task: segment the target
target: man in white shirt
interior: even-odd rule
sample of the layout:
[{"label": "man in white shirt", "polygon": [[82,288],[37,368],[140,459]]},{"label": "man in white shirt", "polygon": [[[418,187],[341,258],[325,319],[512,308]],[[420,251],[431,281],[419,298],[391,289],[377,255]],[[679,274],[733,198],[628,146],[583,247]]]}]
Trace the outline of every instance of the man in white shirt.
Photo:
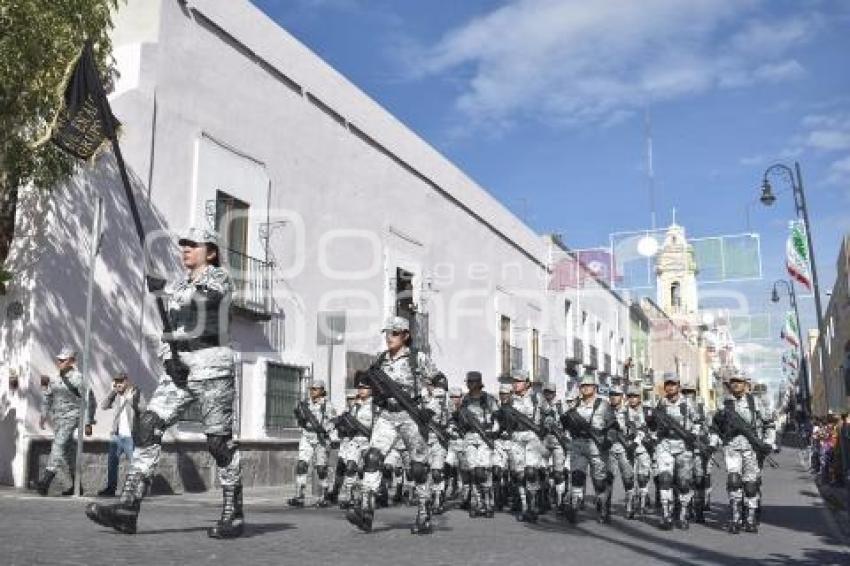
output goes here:
[{"label": "man in white shirt", "polygon": [[114,412],[108,456],[107,484],[106,488],[97,493],[102,497],[114,497],[116,492],[119,462],[122,454],[126,456],[128,460],[132,460],[134,445],[132,436],[133,424],[136,420],[142,402],[140,392],[131,382],[125,373],[120,373],[113,378],[112,390],[102,403],[101,408],[105,410],[114,408]]}]

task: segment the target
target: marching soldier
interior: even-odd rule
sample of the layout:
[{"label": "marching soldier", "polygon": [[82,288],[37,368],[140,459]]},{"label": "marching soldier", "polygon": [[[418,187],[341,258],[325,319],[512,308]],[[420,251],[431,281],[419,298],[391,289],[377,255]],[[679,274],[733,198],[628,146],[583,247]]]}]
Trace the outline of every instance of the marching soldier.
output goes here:
[{"label": "marching soldier", "polygon": [[449,439],[445,463],[446,471],[445,476],[451,484],[452,488],[449,495],[453,499],[459,496],[462,502],[467,502],[469,491],[469,482],[464,482],[459,470],[464,467],[465,451],[463,437],[457,426],[457,414],[463,395],[461,387],[450,387],[449,392],[448,419],[447,432]]},{"label": "marching soldier", "polygon": [[315,380],[309,388],[309,401],[302,401],[297,404],[295,410],[296,419],[302,430],[298,451],[298,458],[295,468],[295,496],[288,500],[289,505],[295,507],[303,507],[305,502],[305,493],[310,462],[314,461],[315,470],[320,484],[321,494],[316,503],[316,507],[327,507],[329,486],[328,469],[328,461],[331,443],[337,439],[334,423],[337,416],[336,411],[326,398],[326,386],[324,380]]},{"label": "marching soldier", "polygon": [[140,505],[160,459],[162,434],[177,421],[185,409],[195,401],[200,404],[209,451],[216,463],[223,494],[222,514],[219,521],[206,532],[211,538],[229,538],[241,536],[244,526],[242,503],[242,478],[240,453],[233,440],[233,408],[235,392],[232,349],[229,344],[229,310],[233,286],[227,270],[221,267],[217,233],[203,228],[192,228],[178,240],[187,276],[166,288],[164,280],[148,277],[148,288],[153,292],[164,292],[171,333],[163,335],[163,344],[160,351],[164,371],[150,401],[134,429],[134,454],[118,505],[89,504],[85,514],[94,521],[124,533],[135,533]]},{"label": "marching soldier", "polygon": [[678,492],[679,515],[678,520],[680,529],[689,529],[689,509],[692,497],[693,457],[692,449],[677,431],[676,426],[686,433],[694,434],[696,415],[692,406],[680,392],[680,377],[674,373],[665,373],[663,378],[665,395],[658,403],[652,418],[652,422],[657,431],[659,441],[656,450],[662,516],[661,529],[670,530],[673,525],[673,514],[675,502],[674,481]]},{"label": "marching soldier", "polygon": [[490,446],[494,446],[493,439],[498,430],[498,423],[495,416],[500,407],[495,398],[484,391],[482,376],[479,371],[469,371],[466,376],[468,394],[462,398],[458,420],[464,433],[465,461],[470,479],[471,498],[469,512],[470,517],[484,516],[494,517],[494,500],[492,470],[493,452]]},{"label": "marching soldier", "polygon": [[730,533],[737,534],[740,530],[743,513],[747,532],[757,532],[761,473],[761,457],[776,449],[775,426],[772,415],[767,412],[756,397],[746,391],[746,382],[742,375],[732,375],[729,380],[730,395],[724,402],[723,409],[716,412],[713,421],[713,431],[723,444],[727,473],[727,489],[730,501],[730,521],[728,527]]},{"label": "marching soldier", "polygon": [[501,511],[506,501],[510,501],[511,490],[510,473],[512,466],[512,432],[505,419],[501,407],[510,402],[513,390],[510,384],[502,383],[499,388],[499,402],[500,410],[496,415],[499,425],[499,429],[494,442],[495,446],[493,454],[493,477],[495,506],[497,510]]},{"label": "marching soldier", "polygon": [[[73,435],[79,424],[80,401],[82,397],[83,377],[76,367],[76,353],[72,348],[65,346],[56,357],[58,374],[52,377],[44,377],[42,383],[44,390],[41,407],[40,428],[44,429],[48,418],[52,424],[54,435],[46,469],[41,479],[30,483],[29,487],[43,496],[47,495],[50,486],[59,468],[63,468],[68,472],[71,484],[61,495],[66,496],[74,495],[74,470],[70,463],[75,449],[75,445]],[[87,417],[84,432],[86,436],[91,436],[96,407],[93,393],[89,389]]]},{"label": "marching soldier", "polygon": [[614,386],[609,390],[609,402],[621,433],[611,447],[609,452],[608,469],[609,482],[613,491],[614,473],[619,472],[625,494],[625,505],[627,518],[634,518],[635,475],[634,458],[637,446],[628,433],[628,408],[623,402],[623,391],[620,387]]},{"label": "marching soldier", "polygon": [[566,412],[562,419],[564,426],[571,433],[571,484],[570,499],[565,511],[568,522],[575,523],[577,519],[577,512],[583,502],[588,466],[590,470],[596,497],[597,520],[601,523],[608,522],[610,515],[611,491],[607,470],[608,455],[612,442],[610,431],[616,424],[615,416],[608,402],[598,395],[598,382],[596,376],[589,372],[583,376],[579,386],[580,397],[575,407]]},{"label": "marching soldier", "polygon": [[649,503],[648,487],[652,469],[651,453],[654,452],[655,442],[647,425],[647,421],[651,414],[651,409],[642,405],[642,392],[640,386],[630,386],[627,392],[626,425],[628,433],[627,437],[633,440],[635,444],[634,457],[634,474],[636,479],[637,491],[634,495],[631,507],[627,509],[627,518],[633,519],[636,511],[640,517],[645,516]]},{"label": "marching soldier", "polygon": [[349,501],[345,499],[345,494],[341,493],[346,474],[346,457],[352,450],[350,446],[353,432],[349,430],[343,430],[344,426],[340,426],[339,420],[344,414],[349,413],[357,400],[357,388],[347,388],[345,396],[345,407],[343,411],[337,418],[338,419],[335,425],[339,439],[339,446],[337,454],[335,469],[333,486],[329,495],[329,499],[338,503],[341,509],[346,509]]},{"label": "marching soldier", "polygon": [[552,432],[550,428],[561,427],[561,418],[565,411],[563,404],[560,400],[556,401],[557,387],[556,383],[548,382],[543,387],[543,395],[549,408],[547,412],[546,425],[550,430],[544,439],[544,447],[549,460],[549,464],[555,495],[553,505],[562,512],[565,499],[566,485],[566,475],[565,471],[566,453],[565,449]]},{"label": "marching soldier", "polygon": [[529,422],[529,426],[522,426],[513,413],[510,418],[512,429],[512,472],[514,484],[519,497],[519,514],[517,518],[521,521],[536,522],[540,509],[539,491],[540,487],[540,471],[543,466],[544,453],[545,449],[539,435],[543,425],[544,415],[548,409],[545,399],[532,391],[528,374],[524,371],[518,371],[513,374],[513,398],[504,410],[513,410]]},{"label": "marching soldier", "polygon": [[[445,481],[445,472],[447,448],[443,446],[435,433],[431,431],[428,437],[428,462],[431,478],[431,488],[432,510],[433,514],[443,514],[445,507],[446,488]],[[429,381],[423,399],[425,406],[433,413],[432,422],[443,431],[447,429],[449,418],[448,401],[446,397],[447,380],[443,374],[439,374]]]},{"label": "marching soldier", "polygon": [[[363,485],[364,491],[360,504],[352,506],[347,515],[348,520],[365,532],[371,531],[375,505],[375,495],[380,486],[382,462],[396,440],[400,437],[410,454],[410,474],[415,484],[418,507],[414,525],[410,531],[415,534],[426,534],[432,532],[431,517],[431,502],[428,492],[428,448],[427,441],[413,416],[403,409],[398,400],[393,398],[382,399],[372,432],[369,449],[365,455]],[[375,363],[413,402],[419,403],[421,390],[426,379],[432,379],[438,372],[426,354],[409,348],[410,334],[409,322],[401,317],[395,317],[383,328],[387,350],[380,354]]]},{"label": "marching soldier", "polygon": [[[710,469],[711,469],[711,452],[704,452],[700,447],[695,447],[693,451],[693,484],[694,496],[692,502],[692,509],[695,522],[700,523],[705,523],[705,512],[708,508],[708,497],[711,487]],[[694,432],[701,438],[705,439],[703,446],[708,447],[708,425],[703,399],[697,397],[696,387],[691,383],[687,383],[682,386],[682,395],[687,398],[694,408],[696,416],[694,427]]]},{"label": "marching soldier", "polygon": [[[346,426],[346,442],[340,446],[338,457],[343,463],[344,469],[344,477],[339,498],[340,509],[347,509],[350,505],[351,501],[355,501],[359,493],[359,485],[358,478],[363,466],[363,457],[369,446],[369,438],[373,426],[374,414],[371,396],[371,389],[368,383],[358,380],[355,400],[345,413],[353,420],[350,426]],[[339,422],[348,422],[348,418],[342,415]]]}]

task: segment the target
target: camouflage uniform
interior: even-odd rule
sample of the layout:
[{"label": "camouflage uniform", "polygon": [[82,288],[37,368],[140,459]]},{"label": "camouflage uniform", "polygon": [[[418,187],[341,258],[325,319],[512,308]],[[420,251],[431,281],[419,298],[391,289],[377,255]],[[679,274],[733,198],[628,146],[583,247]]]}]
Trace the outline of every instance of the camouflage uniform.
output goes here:
[{"label": "camouflage uniform", "polygon": [[[428,437],[428,461],[431,477],[431,497],[435,511],[442,512],[443,503],[445,498],[445,485],[444,468],[446,463],[447,449],[440,442],[432,431]],[[426,408],[433,412],[433,422],[444,431],[448,425],[449,413],[448,401],[445,389],[435,386],[432,391],[426,390],[423,394],[423,402]]]},{"label": "camouflage uniform", "polygon": [[[493,452],[477,432],[468,428],[464,430],[465,463],[471,482],[471,489],[472,499],[470,503],[470,516],[482,515],[492,517],[494,509],[493,477],[492,476]],[[492,433],[498,431],[499,425],[494,417],[499,407],[497,400],[485,391],[481,391],[479,396],[473,397],[468,394],[463,397],[460,410],[468,411],[481,425],[484,431],[492,438]]]},{"label": "camouflage uniform", "polygon": [[[598,519],[605,522],[610,511],[611,488],[608,475],[609,443],[607,439],[608,430],[614,425],[615,417],[607,400],[595,395],[587,399],[579,399],[573,410],[588,423],[597,436],[603,436],[602,446],[598,446],[596,442],[585,433],[571,430],[571,484],[570,503],[568,507],[568,518],[575,522],[575,512],[582,506],[587,475],[587,470],[589,466],[597,501]],[[595,384],[595,377],[587,375],[581,384]]]},{"label": "camouflage uniform", "polygon": [[[320,507],[326,505],[330,485],[328,475],[328,462],[330,451],[330,445],[336,438],[334,421],[338,413],[323,394],[315,400],[311,400],[306,403],[306,408],[310,411],[322,430],[313,430],[309,421],[301,423],[302,431],[298,448],[298,458],[296,463],[295,476],[296,496],[290,500],[290,504],[297,506],[303,503],[308,476],[309,464],[313,461],[320,485],[321,495],[317,503]],[[323,382],[320,387],[324,389]],[[319,382],[314,382],[314,387]]]},{"label": "camouflage uniform", "polygon": [[456,496],[459,490],[461,493],[461,498],[465,501],[467,498],[469,487],[469,479],[464,477],[458,472],[462,469],[467,469],[468,467],[465,462],[465,444],[462,433],[457,429],[457,410],[451,400],[452,397],[461,399],[463,395],[460,387],[453,387],[449,389],[450,399],[448,406],[448,416],[447,433],[449,440],[446,453],[445,464],[453,484],[452,496]]},{"label": "camouflage uniform", "polygon": [[[615,472],[619,472],[625,494],[627,516],[631,514],[634,500],[635,480],[635,471],[633,459],[630,454],[631,446],[624,446],[621,442],[617,441],[612,444],[609,453],[608,466],[609,483],[613,486]],[[624,401],[614,411],[614,415],[623,437],[627,435],[628,425],[628,410]],[[630,443],[630,439],[626,439],[626,443]]]},{"label": "camouflage uniform", "polygon": [[[627,430],[630,431],[630,437],[636,444],[634,455],[634,474],[636,479],[637,489],[636,499],[638,511],[642,514],[646,511],[649,490],[648,486],[652,470],[652,458],[646,445],[653,446],[654,441],[647,425],[647,415],[649,409],[639,404],[636,408],[627,406],[625,418]],[[640,395],[640,389],[628,393]]]},{"label": "camouflage uniform", "polygon": [[[513,464],[512,457],[513,449],[512,432],[505,425],[503,416],[501,412],[496,415],[500,422],[498,434],[494,441],[495,448],[493,452],[493,477],[495,492],[495,501],[497,509],[501,510],[505,503],[509,498],[510,484],[510,473]],[[499,389],[500,399],[500,408],[503,403],[501,399],[505,395],[512,396],[512,387],[508,384],[502,384]]]},{"label": "camouflage uniform", "polygon": [[724,412],[728,410],[734,411],[750,426],[758,439],[774,448],[776,442],[774,416],[762,406],[758,398],[749,393],[745,393],[738,397],[731,395],[724,401],[724,409],[716,412],[714,418],[713,429],[723,443],[727,474],[727,489],[730,500],[731,515],[730,530],[736,532],[742,518],[742,503],[746,511],[747,530],[757,531],[757,513],[760,503],[761,462],[759,456],[745,436],[731,427]]},{"label": "camouflage uniform", "polygon": [[[397,440],[401,439],[408,452],[410,460],[410,474],[415,484],[416,495],[419,503],[415,530],[423,526],[422,532],[429,531],[431,510],[428,483],[428,444],[414,419],[392,399],[388,399],[378,408],[367,453],[365,457],[363,484],[364,493],[360,505],[352,509],[348,516],[350,521],[365,530],[371,530],[371,525],[375,496],[381,485],[381,469],[383,461]],[[377,356],[376,365],[412,398],[421,402],[420,394],[426,380],[431,379],[439,373],[426,354],[403,346],[393,358],[386,351]],[[388,325],[387,330],[400,330],[409,331],[409,322],[396,316]]]},{"label": "camouflage uniform", "polygon": [[[358,476],[363,466],[363,458],[369,446],[369,437],[355,431],[350,437],[346,438],[345,444],[340,447],[338,458],[344,462],[345,470],[340,501],[346,503],[353,500],[355,490],[359,488]],[[371,397],[363,400],[358,399],[347,411],[368,430],[372,429],[374,417],[373,405]]]},{"label": "camouflage uniform", "polygon": [[[694,490],[693,507],[696,522],[704,523],[704,512],[706,508],[707,496],[710,491],[711,481],[710,475],[711,455],[695,448],[693,452],[693,486]],[[697,400],[691,397],[695,412],[694,433],[701,437],[707,436],[708,428],[704,404],[701,399]]]},{"label": "camouflage uniform", "polygon": [[[186,408],[194,402],[198,404],[210,454],[216,463],[223,496],[222,514],[218,522],[207,530],[208,537],[229,538],[241,536],[243,528],[241,456],[233,437],[234,358],[229,335],[230,307],[233,288],[229,273],[225,268],[208,264],[181,280],[166,287],[160,279],[148,278],[148,290],[162,293],[171,332],[163,335],[160,351],[164,371],[152,396],[133,431],[135,449],[119,502],[115,505],[89,504],[85,512],[91,520],[128,534],[135,533],[141,502],[160,460],[162,436],[166,429],[176,423]],[[181,236],[178,245],[194,249],[202,245],[206,251],[217,250],[218,235],[206,228],[192,228]]]},{"label": "camouflage uniform", "polygon": [[[539,511],[540,470],[544,465],[545,448],[537,433],[531,430],[513,430],[512,435],[512,452],[511,456],[513,480],[519,496],[519,506],[521,510],[520,519],[534,521]],[[511,406],[518,412],[526,416],[538,427],[542,427],[545,414],[549,410],[548,405],[544,398],[528,388],[523,394],[514,394],[510,402]]]},{"label": "camouflage uniform", "polygon": [[[662,527],[667,528],[671,527],[674,502],[674,482],[678,492],[679,516],[680,525],[686,529],[688,525],[689,506],[693,495],[691,490],[693,474],[693,451],[671,430],[665,430],[658,424],[658,443],[656,453],[662,512]],[[668,417],[676,422],[686,431],[695,433],[696,414],[693,407],[681,393],[674,399],[662,398],[654,411],[659,412],[664,411]]]},{"label": "camouflage uniform", "polygon": [[[544,437],[543,442],[547,464],[547,468],[554,486],[554,494],[555,506],[562,506],[566,490],[566,451],[554,434],[549,433]],[[557,427],[561,428],[560,420],[565,411],[562,400],[551,403],[544,418],[544,422],[547,428]],[[543,390],[555,392],[555,384],[549,384]]]},{"label": "camouflage uniform", "polygon": [[[71,463],[74,457],[76,446],[73,435],[79,424],[80,403],[83,386],[82,374],[74,367],[63,373],[51,377],[47,390],[43,396],[41,407],[41,415],[50,419],[54,433],[51,449],[46,467],[46,471],[52,476],[60,469],[66,470],[69,475],[73,477],[74,471]],[[95,423],[96,402],[93,393],[89,390],[86,424],[90,425]]]}]

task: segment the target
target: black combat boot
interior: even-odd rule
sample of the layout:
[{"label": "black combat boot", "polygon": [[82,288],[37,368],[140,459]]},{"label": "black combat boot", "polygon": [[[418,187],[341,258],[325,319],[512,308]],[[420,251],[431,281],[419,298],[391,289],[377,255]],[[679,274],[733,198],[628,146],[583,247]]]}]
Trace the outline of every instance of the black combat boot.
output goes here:
[{"label": "black combat boot", "polygon": [[728,532],[731,534],[737,534],[740,532],[741,520],[741,514],[739,504],[736,500],[732,499],[730,502],[730,520],[727,526]]},{"label": "black combat boot", "polygon": [[354,501],[346,514],[346,519],[361,530],[365,532],[371,532],[374,515],[375,495],[371,492],[367,492],[363,494],[360,502]]},{"label": "black combat boot", "polygon": [[91,503],[86,506],[85,512],[87,517],[98,524],[112,528],[119,532],[126,534],[132,534],[136,533],[138,515],[140,511],[141,502],[145,494],[148,483],[139,473],[129,473],[125,481],[118,504],[106,505],[95,503]]},{"label": "black combat boot", "polygon": [[705,524],[705,500],[700,498],[695,498],[693,501],[693,511],[694,521],[699,524]]},{"label": "black combat boot", "polygon": [[330,499],[327,487],[321,487],[321,494],[315,504],[316,508],[324,508],[328,507],[330,503]]},{"label": "black combat boot", "polygon": [[680,505],[679,522],[679,528],[683,530],[688,530],[689,526],[691,511],[691,505],[690,503],[686,505]]},{"label": "black combat boot", "polygon": [[31,480],[28,485],[29,489],[36,491],[42,496],[46,496],[48,494],[49,488],[56,474],[54,470],[45,470],[44,474],[40,480]]},{"label": "black combat boot", "polygon": [[672,529],[673,525],[673,506],[672,502],[669,501],[661,503],[661,514],[662,514],[660,526],[662,530],[668,530]]},{"label": "black combat boot", "polygon": [[746,512],[746,518],[744,526],[746,532],[751,533],[757,533],[758,531],[757,507],[747,507]]},{"label": "black combat boot", "polygon": [[211,538],[226,539],[240,537],[244,532],[243,493],[242,485],[236,485],[234,486],[223,486],[223,504],[221,516],[218,522],[207,530],[207,534]]},{"label": "black combat boot", "polygon": [[287,502],[289,506],[294,507],[303,508],[305,505],[305,499],[304,490],[306,486],[300,486],[296,485],[296,495],[288,500]]},{"label": "black combat boot", "polygon": [[625,505],[626,517],[630,520],[634,519],[635,515],[636,494],[633,492],[626,494]]},{"label": "black combat boot", "polygon": [[426,499],[420,499],[414,525],[411,528],[411,533],[420,535],[427,534],[431,534],[433,530],[431,522],[431,509],[430,500]]},{"label": "black combat boot", "polygon": [[[63,496],[70,496],[74,495],[74,484],[75,480],[74,476],[70,476],[70,486],[60,493]],[[78,495],[83,496],[83,488],[81,482]]]}]

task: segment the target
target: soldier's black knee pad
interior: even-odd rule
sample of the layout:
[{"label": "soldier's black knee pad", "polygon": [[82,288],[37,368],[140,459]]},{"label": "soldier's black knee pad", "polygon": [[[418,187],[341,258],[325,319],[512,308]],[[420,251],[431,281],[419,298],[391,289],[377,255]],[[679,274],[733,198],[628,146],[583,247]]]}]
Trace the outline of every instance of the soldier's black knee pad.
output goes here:
[{"label": "soldier's black knee pad", "polygon": [[625,491],[630,491],[634,489],[635,483],[634,478],[623,478],[623,486]]},{"label": "soldier's black knee pad", "polygon": [[743,488],[743,482],[741,474],[732,472],[728,474],[727,479],[727,490],[732,491]]},{"label": "soldier's black knee pad", "polygon": [[598,493],[603,492],[609,487],[610,483],[607,479],[601,479],[601,480],[594,478],[593,483],[594,490]]},{"label": "soldier's black knee pad", "polygon": [[685,494],[689,492],[691,488],[691,480],[687,478],[678,478],[677,485],[678,489],[681,494]]},{"label": "soldier's black knee pad", "polygon": [[571,473],[571,481],[574,486],[579,487],[579,486],[583,487],[586,482],[586,473],[581,470],[573,470]]},{"label": "soldier's black knee pad", "polygon": [[317,477],[321,480],[323,480],[327,478],[328,474],[328,468],[325,464],[320,466],[316,466],[316,471]]},{"label": "soldier's black knee pad", "polygon": [[552,476],[553,481],[557,484],[560,484],[566,481],[565,472],[563,471],[559,471],[555,470],[557,471],[553,471]]},{"label": "soldier's black knee pad", "polygon": [[437,484],[443,481],[443,474],[442,470],[438,469],[432,469],[431,472],[431,476],[433,483]]},{"label": "soldier's black knee pad", "polygon": [[149,411],[144,411],[139,418],[138,424],[132,432],[135,447],[145,448],[161,443],[161,437],[165,427],[165,423],[156,413]]},{"label": "soldier's black knee pad", "polygon": [[743,492],[746,497],[754,497],[758,496],[759,490],[758,482],[755,481],[751,482],[743,482]]},{"label": "soldier's black knee pad", "polygon": [[650,478],[648,475],[639,474],[638,476],[637,474],[637,482],[638,486],[642,488],[647,486],[649,482]]},{"label": "soldier's black knee pad", "polygon": [[295,467],[295,475],[306,475],[308,472],[308,463],[302,460],[298,460]]},{"label": "soldier's black knee pad", "polygon": [[415,483],[419,484],[423,484],[427,482],[428,476],[428,468],[427,463],[413,461],[410,466],[410,472],[411,478]]},{"label": "soldier's black knee pad", "polygon": [[350,460],[345,463],[345,470],[344,472],[346,476],[352,477],[357,475],[359,470],[358,471],[358,466],[356,461]]},{"label": "soldier's black knee pad", "polygon": [[524,472],[524,478],[527,483],[533,483],[537,482],[539,478],[538,469],[533,467],[525,467]]},{"label": "soldier's black knee pad", "polygon": [[[370,448],[367,452],[364,458],[364,472],[376,472],[381,469],[383,462],[383,456],[378,448]],[[385,474],[386,476],[386,469]]]},{"label": "soldier's black knee pad", "polygon": [[658,485],[659,489],[663,490],[667,490],[672,489],[674,483],[674,479],[672,474],[668,472],[658,474]]},{"label": "soldier's black knee pad", "polygon": [[207,434],[207,440],[208,450],[215,460],[218,467],[221,468],[227,467],[231,462],[236,449],[231,444],[232,435],[215,435]]},{"label": "soldier's black knee pad", "polygon": [[483,467],[477,467],[473,469],[474,479],[475,484],[485,484],[487,477],[487,469]]}]

